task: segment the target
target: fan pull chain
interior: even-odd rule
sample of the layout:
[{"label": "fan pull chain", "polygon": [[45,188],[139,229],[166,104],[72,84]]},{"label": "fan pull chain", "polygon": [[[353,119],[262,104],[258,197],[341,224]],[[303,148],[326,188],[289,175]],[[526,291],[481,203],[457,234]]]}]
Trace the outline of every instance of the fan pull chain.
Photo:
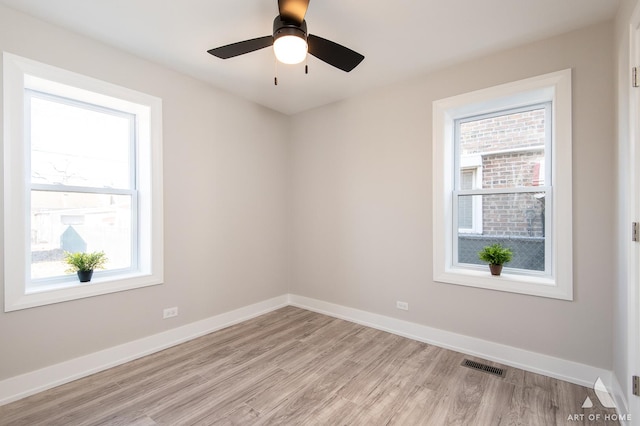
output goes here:
[{"label": "fan pull chain", "polygon": [[278,61],[274,54],[274,85],[277,86],[278,84],[278,80],[277,76],[278,72]]},{"label": "fan pull chain", "polygon": [[305,58],[305,75],[308,74],[308,54]]}]

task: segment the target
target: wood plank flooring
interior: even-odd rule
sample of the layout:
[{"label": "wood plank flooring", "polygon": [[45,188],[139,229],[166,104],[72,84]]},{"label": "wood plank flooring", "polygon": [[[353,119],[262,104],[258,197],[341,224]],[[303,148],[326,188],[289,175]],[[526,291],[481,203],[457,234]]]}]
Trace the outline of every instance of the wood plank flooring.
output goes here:
[{"label": "wood plank flooring", "polygon": [[[593,390],[510,367],[502,378],[461,366],[462,359],[482,360],[334,318],[292,307],[287,307],[160,352],[0,407],[0,425],[133,425],[138,426],[171,425],[542,425],[614,425],[616,421],[605,421],[605,415],[615,414],[614,410],[602,408]],[[594,408],[580,408],[588,394],[594,404]],[[573,414],[584,415],[583,420],[568,420]],[[590,414],[599,421],[589,421]]]}]

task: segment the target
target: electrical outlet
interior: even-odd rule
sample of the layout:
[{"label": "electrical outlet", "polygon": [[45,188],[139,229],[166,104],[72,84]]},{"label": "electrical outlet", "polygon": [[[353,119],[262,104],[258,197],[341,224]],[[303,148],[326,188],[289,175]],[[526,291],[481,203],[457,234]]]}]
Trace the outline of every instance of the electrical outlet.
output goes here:
[{"label": "electrical outlet", "polygon": [[178,316],[178,307],[170,307],[172,308],[167,308],[163,310],[163,319],[165,319]]},{"label": "electrical outlet", "polygon": [[396,303],[397,309],[404,310],[408,311],[409,310],[409,306],[407,302],[405,302],[397,301]]}]

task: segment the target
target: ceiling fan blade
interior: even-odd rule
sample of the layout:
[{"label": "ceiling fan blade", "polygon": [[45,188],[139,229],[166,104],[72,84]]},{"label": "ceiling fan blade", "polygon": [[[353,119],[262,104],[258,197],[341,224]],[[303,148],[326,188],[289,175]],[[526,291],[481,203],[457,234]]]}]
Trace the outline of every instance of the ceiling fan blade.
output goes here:
[{"label": "ceiling fan blade", "polygon": [[354,68],[364,59],[364,56],[350,49],[329,40],[310,34],[309,34],[307,39],[308,45],[308,53],[329,64],[346,72],[350,72]]},{"label": "ceiling fan blade", "polygon": [[226,59],[248,53],[271,46],[273,43],[273,36],[266,36],[243,41],[219,47],[208,50],[208,53],[222,59]]},{"label": "ceiling fan blade", "polygon": [[279,13],[283,20],[290,21],[298,25],[301,25],[304,19],[309,4],[309,0],[278,0]]}]

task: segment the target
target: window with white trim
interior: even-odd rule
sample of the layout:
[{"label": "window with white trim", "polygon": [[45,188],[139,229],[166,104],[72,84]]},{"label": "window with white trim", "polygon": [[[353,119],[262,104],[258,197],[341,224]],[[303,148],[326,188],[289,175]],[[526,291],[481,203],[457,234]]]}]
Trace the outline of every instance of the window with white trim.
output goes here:
[{"label": "window with white trim", "polygon": [[[5,311],[14,310],[162,283],[162,211],[161,100],[154,97],[4,52],[4,159],[5,195],[4,200]],[[96,271],[90,283],[80,283],[75,274],[68,273],[63,253],[104,251],[108,259],[104,270]]]},{"label": "window with white trim", "polygon": [[[572,300],[571,193],[571,70],[566,70],[434,102],[433,176],[434,180],[434,281]],[[513,260],[506,264],[501,277],[491,276],[486,265],[476,256],[483,246],[499,243],[513,250]]]}]

